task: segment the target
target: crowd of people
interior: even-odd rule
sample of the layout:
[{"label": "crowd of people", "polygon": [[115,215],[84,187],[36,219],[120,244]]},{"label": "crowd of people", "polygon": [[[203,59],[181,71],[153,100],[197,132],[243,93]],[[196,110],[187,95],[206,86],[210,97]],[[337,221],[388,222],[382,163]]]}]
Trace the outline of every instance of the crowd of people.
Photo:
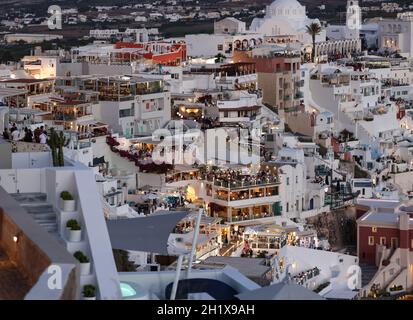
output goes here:
[{"label": "crowd of people", "polygon": [[228,185],[231,183],[237,183],[241,182],[245,185],[256,185],[270,182],[276,178],[268,174],[268,172],[262,170],[254,175],[245,174],[240,170],[233,170],[221,171],[217,170],[213,171],[212,170],[204,174],[205,175],[204,179],[211,181],[215,180],[215,181],[220,183],[224,185]]},{"label": "crowd of people", "polygon": [[38,127],[33,131],[29,128],[25,127],[22,131],[18,129],[15,123],[13,123],[10,129],[5,128],[2,134],[4,139],[8,140],[17,141],[22,141],[31,143],[35,143],[46,144],[48,137],[47,133],[43,126]]}]

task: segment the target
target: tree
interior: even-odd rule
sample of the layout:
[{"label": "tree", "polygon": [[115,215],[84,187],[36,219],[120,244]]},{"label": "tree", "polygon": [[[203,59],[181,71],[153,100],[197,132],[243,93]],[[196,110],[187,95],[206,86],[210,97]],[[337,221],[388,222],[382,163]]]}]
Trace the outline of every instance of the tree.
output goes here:
[{"label": "tree", "polygon": [[226,57],[227,56],[222,55],[224,54],[218,53],[215,57],[215,63],[221,63],[225,61]]},{"label": "tree", "polygon": [[311,23],[311,24],[306,26],[306,31],[312,38],[312,62],[315,62],[315,50],[316,36],[320,34],[322,29],[321,30],[321,26],[317,23]]},{"label": "tree", "polygon": [[51,128],[50,131],[50,136],[47,142],[47,143],[51,149],[53,162],[53,166],[57,167],[58,166],[64,166],[64,162],[63,147],[67,146],[69,144],[70,140],[65,137],[63,132],[61,130],[59,134],[53,129],[55,128]]},{"label": "tree", "polygon": [[47,139],[47,144],[48,144],[51,150],[52,156],[53,166],[55,167],[59,166],[58,162],[57,149],[57,139],[56,141],[57,135],[54,129],[55,128],[51,128],[50,131],[50,136],[48,140]]}]

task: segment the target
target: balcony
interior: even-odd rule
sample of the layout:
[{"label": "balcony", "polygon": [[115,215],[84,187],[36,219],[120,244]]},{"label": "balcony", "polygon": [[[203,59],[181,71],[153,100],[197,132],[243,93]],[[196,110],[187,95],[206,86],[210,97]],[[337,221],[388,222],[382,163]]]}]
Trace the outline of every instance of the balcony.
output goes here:
[{"label": "balcony", "polygon": [[220,179],[211,178],[210,176],[201,174],[201,179],[212,182],[214,186],[221,187],[228,189],[237,189],[260,186],[279,184],[281,183],[280,179],[276,176],[267,176],[262,178],[256,179],[257,178],[248,179],[232,180],[228,181]]}]

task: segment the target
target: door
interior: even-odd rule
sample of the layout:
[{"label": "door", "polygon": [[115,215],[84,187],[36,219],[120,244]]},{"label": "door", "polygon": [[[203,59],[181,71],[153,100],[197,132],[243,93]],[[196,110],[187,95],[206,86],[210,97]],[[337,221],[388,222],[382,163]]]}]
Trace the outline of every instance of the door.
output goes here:
[{"label": "door", "polygon": [[16,191],[20,193],[42,192],[41,191],[41,170],[39,169],[21,169],[17,171],[16,176]]},{"label": "door", "polygon": [[314,209],[314,200],[313,197],[310,201],[310,210]]}]

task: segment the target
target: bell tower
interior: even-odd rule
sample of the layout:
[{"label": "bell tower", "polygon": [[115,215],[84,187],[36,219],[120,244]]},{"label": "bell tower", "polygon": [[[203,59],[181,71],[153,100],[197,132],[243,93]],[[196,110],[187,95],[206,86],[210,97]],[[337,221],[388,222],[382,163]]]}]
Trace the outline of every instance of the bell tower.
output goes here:
[{"label": "bell tower", "polygon": [[346,24],[347,30],[346,34],[346,38],[349,39],[358,39],[360,35],[360,31],[362,24],[362,18],[361,11],[358,0],[349,0],[347,1]]}]

